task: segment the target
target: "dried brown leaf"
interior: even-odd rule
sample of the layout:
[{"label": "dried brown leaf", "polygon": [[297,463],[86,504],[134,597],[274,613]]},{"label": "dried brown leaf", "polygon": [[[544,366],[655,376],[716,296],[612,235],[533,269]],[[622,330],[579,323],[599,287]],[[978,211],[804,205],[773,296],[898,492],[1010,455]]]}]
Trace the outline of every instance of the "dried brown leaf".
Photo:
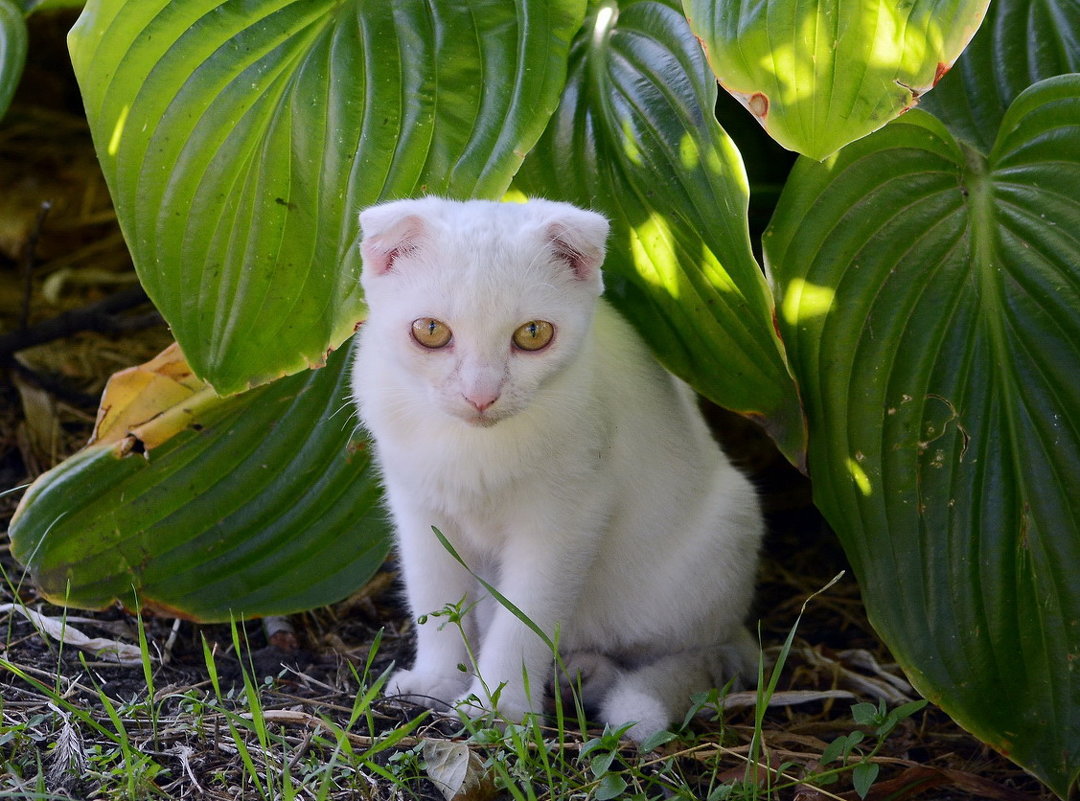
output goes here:
[{"label": "dried brown leaf", "polygon": [[435,740],[423,741],[423,754],[428,777],[439,790],[447,801],[485,801],[494,797],[496,793],[494,783],[479,757],[463,742]]}]

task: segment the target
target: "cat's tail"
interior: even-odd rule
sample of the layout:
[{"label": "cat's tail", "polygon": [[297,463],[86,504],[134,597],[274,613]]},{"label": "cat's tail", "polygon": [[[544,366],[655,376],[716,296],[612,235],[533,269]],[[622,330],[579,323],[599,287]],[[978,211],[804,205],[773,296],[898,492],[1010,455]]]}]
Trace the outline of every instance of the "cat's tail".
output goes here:
[{"label": "cat's tail", "polygon": [[672,652],[640,666],[620,669],[600,704],[600,719],[616,727],[636,720],[627,735],[636,742],[641,743],[675,723],[680,722],[690,705],[690,696],[733,681],[735,690],[756,684],[759,647],[745,627],[740,627],[733,638],[720,646]]}]

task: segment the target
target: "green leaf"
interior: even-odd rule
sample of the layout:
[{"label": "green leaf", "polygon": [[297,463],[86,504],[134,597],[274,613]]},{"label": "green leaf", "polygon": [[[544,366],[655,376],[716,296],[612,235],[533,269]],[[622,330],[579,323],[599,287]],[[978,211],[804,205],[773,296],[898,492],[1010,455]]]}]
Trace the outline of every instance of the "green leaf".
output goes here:
[{"label": "green leaf", "polygon": [[615,751],[609,751],[596,755],[590,762],[590,771],[595,778],[600,778],[608,773],[614,760],[617,755]]},{"label": "green leaf", "polygon": [[624,777],[617,773],[610,773],[603,776],[596,789],[594,797],[597,801],[608,801],[611,799],[622,797],[628,785]]},{"label": "green leaf", "polygon": [[353,437],[348,392],[348,350],[333,353],[326,368],[294,376],[223,400],[207,390],[180,401],[175,409],[128,433],[90,446],[39,478],[28,491],[9,528],[14,556],[30,567],[36,583],[53,601],[97,609],[118,600],[204,621],[223,621],[234,617],[288,613],[336,601],[363,585],[384,559],[388,538],[369,450]]},{"label": "green leaf", "polygon": [[879,715],[878,708],[874,704],[868,703],[860,703],[852,706],[851,711],[852,717],[855,723],[859,725],[869,725],[875,722]]},{"label": "green leaf", "polygon": [[909,717],[926,706],[928,701],[920,698],[919,700],[908,702],[890,711],[875,731],[875,734],[879,737],[885,737],[894,729],[899,722]]},{"label": "green leaf", "polygon": [[674,740],[678,739],[679,736],[669,731],[661,730],[651,735],[647,738],[638,746],[641,753],[649,753]]},{"label": "green leaf", "polygon": [[1080,74],[1046,80],[1022,93],[1006,113],[989,157],[956,141],[939,121],[917,110],[823,164],[800,160],[784,193],[764,246],[780,295],[781,325],[811,422],[809,458],[817,503],[841,538],[857,573],[871,620],[921,693],[974,733],[1038,776],[1064,798],[1080,771],[1080,602],[1080,512],[1076,502],[1080,457],[1080,166]]},{"label": "green leaf", "polygon": [[875,763],[862,762],[855,766],[853,770],[852,777],[853,787],[860,798],[865,798],[869,792],[880,771],[880,766]]},{"label": "green leaf", "polygon": [[924,100],[921,107],[941,119],[955,136],[985,154],[989,152],[1006,110],[1024,89],[1039,80],[1070,72],[1080,72],[1080,0],[995,0],[991,5],[982,26],[953,69]]},{"label": "green leaf", "polygon": [[28,33],[22,10],[11,0],[0,0],[0,119],[4,116],[19,84],[27,56]]},{"label": "green leaf", "polygon": [[975,33],[990,0],[914,0],[910,2],[826,0],[682,0],[691,26],[704,45],[710,65],[721,85],[742,102],[773,137],[784,146],[819,160],[886,124],[914,104],[946,72]]},{"label": "green leaf", "polygon": [[833,761],[837,760],[843,755],[849,752],[851,747],[848,742],[847,736],[839,736],[826,746],[822,753],[820,759],[820,765],[826,765]]},{"label": "green leaf", "polygon": [[804,445],[803,418],[773,324],[772,297],[752,253],[748,231],[746,174],[737,150],[712,116],[717,87],[684,18],[676,9],[658,2],[635,2],[617,8],[611,3],[600,4],[573,45],[564,98],[548,130],[515,179],[515,187],[523,192],[571,201],[607,213],[613,224],[605,270],[606,294],[631,321],[667,367],[718,404],[760,419],[791,461],[800,462]]},{"label": "green leaf", "polygon": [[235,5],[212,0],[91,0],[70,35],[70,48],[96,147],[140,279],[172,328],[195,372],[225,395],[324,362],[327,350],[343,342],[363,315],[359,270],[357,210],[377,200],[427,192],[459,196],[499,196],[554,110],[564,79],[567,47],[583,16],[583,0],[465,0],[455,3],[257,0]]}]

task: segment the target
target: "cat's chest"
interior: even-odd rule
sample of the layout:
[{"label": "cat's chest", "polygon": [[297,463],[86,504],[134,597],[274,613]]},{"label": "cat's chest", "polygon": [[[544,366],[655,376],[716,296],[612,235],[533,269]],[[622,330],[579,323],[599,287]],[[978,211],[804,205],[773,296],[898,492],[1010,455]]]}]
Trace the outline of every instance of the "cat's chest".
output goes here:
[{"label": "cat's chest", "polygon": [[539,430],[505,421],[499,425],[503,430],[456,431],[422,426],[407,428],[381,440],[378,447],[384,478],[426,505],[456,516],[499,517],[504,510],[519,507],[525,498],[532,500],[545,494],[558,495],[567,484],[587,481],[587,475],[602,458],[605,448],[601,431],[580,431],[571,438],[558,431]]}]

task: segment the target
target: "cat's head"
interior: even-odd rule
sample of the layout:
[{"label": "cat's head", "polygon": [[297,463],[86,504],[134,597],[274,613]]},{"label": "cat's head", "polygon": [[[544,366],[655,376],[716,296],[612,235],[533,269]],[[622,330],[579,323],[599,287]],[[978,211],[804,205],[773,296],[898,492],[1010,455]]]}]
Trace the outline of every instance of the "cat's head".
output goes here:
[{"label": "cat's head", "polygon": [[[525,410],[576,356],[589,329],[602,286],[601,269],[609,223],[600,215],[568,204],[537,200],[522,204],[475,201],[459,202],[429,197],[381,204],[361,212],[363,268],[362,282],[370,311],[364,336],[378,347],[378,357],[390,360],[401,383],[394,391],[414,393],[446,415],[476,426],[489,426]],[[365,347],[365,357],[372,357],[373,350]]]}]

